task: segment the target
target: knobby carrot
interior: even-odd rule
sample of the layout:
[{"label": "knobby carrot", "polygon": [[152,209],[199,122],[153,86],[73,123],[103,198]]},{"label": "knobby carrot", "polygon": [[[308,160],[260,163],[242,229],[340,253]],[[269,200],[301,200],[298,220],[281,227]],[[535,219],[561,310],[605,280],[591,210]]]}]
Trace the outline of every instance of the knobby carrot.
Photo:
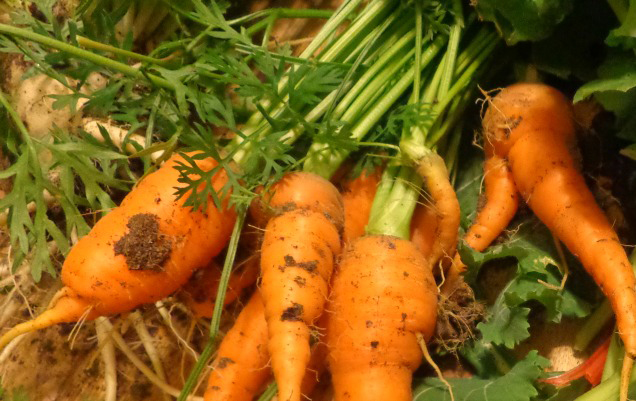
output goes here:
[{"label": "knobby carrot", "polygon": [[374,199],[381,176],[381,168],[373,170],[363,170],[356,178],[345,181],[342,192],[342,197],[344,206],[345,220],[344,232],[343,237],[344,243],[348,243],[358,237],[364,235],[366,225],[368,222],[372,204]]},{"label": "knobby carrot", "polygon": [[426,340],[432,336],[437,316],[437,291],[430,267],[418,249],[409,241],[390,236],[375,235],[359,238],[349,245],[340,264],[338,275],[334,278],[330,301],[326,340],[329,350],[328,360],[335,392],[335,400],[377,400],[408,401],[412,399],[411,389],[412,373],[420,365],[422,357],[416,336],[419,331]]},{"label": "knobby carrot", "polygon": [[[419,203],[416,207],[411,221],[410,232],[411,241],[426,258],[430,258],[437,239],[438,217],[431,204]],[[439,261],[430,259],[428,261],[431,266],[435,266]]]},{"label": "knobby carrot", "polygon": [[[206,268],[198,270],[184,287],[180,293],[182,299],[195,316],[200,317],[211,318],[213,314],[215,301],[221,276],[221,269],[214,263]],[[256,281],[260,273],[260,263],[258,255],[252,255],[237,265],[230,278],[224,302],[225,305],[231,303],[239,297],[244,289],[253,285]]]},{"label": "knobby carrot", "polygon": [[291,173],[273,187],[273,195],[265,195],[269,208],[280,213],[268,222],[261,251],[262,290],[269,333],[268,349],[271,355],[272,368],[278,387],[279,400],[299,401],[301,397],[301,385],[310,354],[310,327],[322,312],[328,293],[328,285],[335,263],[335,259],[341,250],[341,236],[344,214],[341,196],[330,182],[312,173]]},{"label": "knobby carrot", "polygon": [[[178,186],[179,171],[172,167],[183,158],[175,155],[159,169],[145,177],[125,198],[119,206],[97,222],[93,229],[70,250],[62,269],[62,280],[65,286],[61,291],[58,302],[34,320],[17,325],[0,338],[0,349],[17,335],[64,322],[74,322],[83,317],[90,319],[131,310],[140,305],[157,301],[172,293],[182,286],[196,269],[207,265],[225,246],[230,236],[236,216],[233,210],[226,207],[218,209],[210,199],[205,211],[195,211],[183,206],[186,197],[177,200],[174,187]],[[218,165],[213,159],[197,160],[197,164],[203,171],[209,171]],[[221,189],[228,177],[221,170],[214,178],[213,186],[217,190]]]},{"label": "knobby carrot", "polygon": [[575,148],[575,130],[570,103],[560,92],[546,85],[533,83],[521,83],[510,86],[491,99],[483,121],[486,142],[491,143],[495,155],[507,160],[516,186],[524,200],[544,224],[578,257],[585,268],[608,298],[616,315],[618,330],[628,356],[624,359],[620,399],[626,401],[629,375],[636,353],[636,281],[627,256],[616,233],[598,205],[578,169],[571,151]]}]

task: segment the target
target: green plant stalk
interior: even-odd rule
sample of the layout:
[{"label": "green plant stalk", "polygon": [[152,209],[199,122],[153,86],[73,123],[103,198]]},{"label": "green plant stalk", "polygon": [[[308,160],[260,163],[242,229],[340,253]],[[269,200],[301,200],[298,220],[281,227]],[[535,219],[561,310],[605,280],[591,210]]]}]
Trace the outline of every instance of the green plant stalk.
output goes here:
[{"label": "green plant stalk", "polygon": [[187,397],[194,387],[203,369],[212,355],[216,347],[218,341],[221,317],[230,276],[234,263],[241,231],[245,220],[246,210],[237,211],[237,217],[229,243],[217,292],[217,296],[210,325],[209,337],[205,347],[196,363],[192,369],[184,385],[178,398],[178,401],[186,401]]},{"label": "green plant stalk", "polygon": [[619,336],[616,332],[612,334],[602,374],[601,382],[603,382],[615,375],[620,375],[621,367],[624,356],[624,348]]},{"label": "green plant stalk", "polygon": [[304,9],[282,8],[270,8],[262,10],[231,20],[227,21],[228,25],[232,26],[237,25],[242,25],[260,18],[264,19],[258,22],[261,22],[265,20],[274,13],[280,18],[304,18],[327,19],[333,16],[334,12],[335,11],[322,9]]},{"label": "green plant stalk", "polygon": [[445,66],[440,84],[440,94],[443,95],[449,91],[455,70],[455,64],[457,60],[457,56],[463,25],[463,21],[461,1],[457,0],[453,0],[453,9],[456,14],[455,16],[456,22],[451,27],[449,38],[449,47],[445,59]]},{"label": "green plant stalk", "polygon": [[[360,141],[408,88],[412,83],[414,76],[415,66],[413,65],[402,76],[395,84],[355,125],[351,132],[351,138]],[[350,152],[346,150],[331,149],[327,144],[318,143],[314,143],[311,147],[304,163],[303,170],[313,172],[324,177],[330,177],[346,158]],[[428,45],[426,51],[422,53],[423,59],[419,69],[424,69],[433,58],[438,54],[445,42],[445,38],[440,36]]]},{"label": "green plant stalk", "polygon": [[33,41],[41,44],[72,55],[82,59],[90,61],[96,64],[122,73],[131,77],[149,81],[156,86],[173,91],[176,89],[172,84],[163,78],[152,74],[145,73],[135,68],[108,58],[68,44],[61,41],[20,28],[0,23],[0,33]]},{"label": "green plant stalk", "polygon": [[422,186],[422,181],[416,172],[411,167],[401,167],[397,175],[387,179],[384,185],[391,188],[382,192],[380,196],[376,195],[372,207],[368,224],[366,229],[366,233],[372,235],[389,235],[401,238],[406,240],[410,239],[410,224],[412,217],[419,195],[418,189]]},{"label": "green plant stalk", "polygon": [[580,351],[585,350],[602,329],[613,319],[614,315],[610,302],[605,298],[600,305],[592,313],[586,320],[576,335],[573,348]]},{"label": "green plant stalk", "polygon": [[277,393],[278,390],[277,385],[275,381],[272,381],[268,386],[266,389],[257,400],[258,401],[268,401],[272,400]]},{"label": "green plant stalk", "polygon": [[76,38],[79,45],[83,47],[98,50],[104,51],[108,52],[125,57],[136,60],[165,67],[168,63],[166,61],[119,48],[114,46],[95,41],[78,35]]}]

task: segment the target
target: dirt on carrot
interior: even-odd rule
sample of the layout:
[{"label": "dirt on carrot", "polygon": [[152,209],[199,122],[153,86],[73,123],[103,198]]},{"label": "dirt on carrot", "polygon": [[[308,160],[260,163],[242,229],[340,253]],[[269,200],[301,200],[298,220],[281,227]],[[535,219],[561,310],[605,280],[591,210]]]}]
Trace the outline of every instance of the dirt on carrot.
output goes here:
[{"label": "dirt on carrot", "polygon": [[141,213],[130,217],[127,226],[129,230],[122,238],[115,243],[114,247],[115,255],[124,255],[127,263],[131,270],[153,270],[158,271],[163,270],[163,264],[169,257],[171,250],[171,240],[159,231],[158,219],[156,215],[149,213]]}]

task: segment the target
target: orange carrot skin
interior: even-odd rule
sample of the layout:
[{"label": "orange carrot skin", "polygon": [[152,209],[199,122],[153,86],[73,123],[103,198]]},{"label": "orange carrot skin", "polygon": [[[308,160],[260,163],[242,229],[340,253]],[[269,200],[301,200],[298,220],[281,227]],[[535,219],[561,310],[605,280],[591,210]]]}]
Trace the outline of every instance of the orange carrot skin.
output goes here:
[{"label": "orange carrot skin", "polygon": [[483,251],[499,236],[508,225],[516,213],[519,202],[518,192],[512,174],[506,161],[499,156],[492,154],[484,162],[484,186],[486,203],[479,211],[474,222],[465,235],[464,239],[469,246],[477,251]]},{"label": "orange carrot skin", "polygon": [[251,401],[264,388],[271,374],[269,366],[269,354],[266,347],[268,335],[267,324],[265,319],[264,304],[260,292],[256,291],[239,315],[234,325],[225,336],[219,348],[217,357],[212,365],[213,369],[210,375],[204,397],[204,401]]},{"label": "orange carrot skin", "polygon": [[433,335],[437,314],[437,291],[430,266],[415,246],[408,241],[393,237],[381,236],[365,236],[350,244],[340,264],[338,275],[334,278],[330,301],[326,340],[330,352],[328,358],[336,400],[383,400],[412,401],[411,387],[412,373],[420,365],[422,357],[415,333],[421,332],[427,340]]},{"label": "orange carrot skin", "polygon": [[[181,296],[188,308],[193,312],[196,317],[200,317],[211,318],[214,311],[215,301],[222,272],[219,266],[214,263],[212,265],[200,270],[195,273],[181,291]],[[258,255],[252,255],[236,267],[237,271],[233,271],[230,277],[225,298],[224,299],[224,305],[228,305],[237,299],[246,288],[252,286],[256,281],[260,273],[260,260]]]},{"label": "orange carrot skin", "polygon": [[432,252],[437,236],[438,217],[433,208],[427,204],[418,204],[416,207],[411,221],[410,234],[411,241],[427,259]]},{"label": "orange carrot skin", "polygon": [[579,259],[610,301],[617,318],[618,330],[627,352],[633,358],[636,354],[636,281],[626,254],[615,232],[589,190],[571,154],[575,139],[575,131],[570,104],[561,93],[550,87],[539,84],[518,84],[506,88],[495,97],[484,118],[484,126],[488,141],[493,144],[496,155],[507,157],[517,188],[532,210]]},{"label": "orange carrot skin", "polygon": [[[269,333],[268,349],[272,357],[271,364],[278,385],[279,399],[297,401],[301,400],[301,385],[310,354],[310,327],[321,314],[328,294],[328,286],[335,262],[335,258],[341,252],[341,234],[344,215],[340,194],[331,183],[316,175],[309,173],[294,173],[290,178],[281,180],[282,188],[275,187],[276,191],[270,202],[283,213],[269,220],[265,231],[261,253],[262,290]],[[313,196],[295,195],[296,192],[305,192]],[[287,198],[278,197],[287,191]]]},{"label": "orange carrot skin", "polygon": [[[173,168],[182,157],[175,156],[165,163],[161,168],[145,177],[126,197],[120,206],[98,221],[89,234],[82,238],[69,252],[62,269],[62,280],[75,294],[93,307],[91,317],[114,314],[130,310],[142,304],[154,302],[167,296],[185,284],[194,270],[207,265],[227,244],[236,218],[235,212],[229,208],[217,209],[212,201],[208,202],[207,209],[203,212],[182,207],[186,197],[176,200],[174,187],[178,185],[179,172]],[[158,223],[159,233],[171,241],[171,249],[168,257],[157,270],[131,270],[124,254],[115,255],[115,244],[129,232],[128,222],[132,216],[150,213],[154,215]],[[213,185],[218,191],[228,179],[223,171],[215,176]],[[213,158],[196,162],[201,169],[209,170],[217,166]]]},{"label": "orange carrot skin", "polygon": [[381,178],[381,169],[376,169],[372,171],[366,170],[361,172],[359,176],[346,182],[343,187],[342,196],[344,206],[345,222],[343,237],[344,242],[348,243],[364,234],[369,218],[373,201]]}]

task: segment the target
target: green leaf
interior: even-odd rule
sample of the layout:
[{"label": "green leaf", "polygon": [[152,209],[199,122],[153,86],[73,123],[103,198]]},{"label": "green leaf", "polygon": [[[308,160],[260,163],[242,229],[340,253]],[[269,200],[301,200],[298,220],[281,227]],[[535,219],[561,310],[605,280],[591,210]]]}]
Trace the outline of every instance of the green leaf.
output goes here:
[{"label": "green leaf", "polygon": [[485,20],[494,22],[499,32],[510,45],[514,44],[520,41],[534,41],[543,39],[549,36],[557,24],[572,10],[573,0],[553,0],[549,1],[541,0],[477,0],[475,6],[480,16]]},{"label": "green leaf", "polygon": [[[543,376],[543,370],[550,364],[548,360],[538,355],[537,351],[531,351],[525,358],[514,365],[509,372],[500,377],[489,379],[472,378],[466,379],[447,379],[451,386],[456,400],[469,401],[529,401],[539,394],[533,383]],[[438,379],[428,378],[414,382],[413,401],[450,401],[450,395],[445,384]]]}]

